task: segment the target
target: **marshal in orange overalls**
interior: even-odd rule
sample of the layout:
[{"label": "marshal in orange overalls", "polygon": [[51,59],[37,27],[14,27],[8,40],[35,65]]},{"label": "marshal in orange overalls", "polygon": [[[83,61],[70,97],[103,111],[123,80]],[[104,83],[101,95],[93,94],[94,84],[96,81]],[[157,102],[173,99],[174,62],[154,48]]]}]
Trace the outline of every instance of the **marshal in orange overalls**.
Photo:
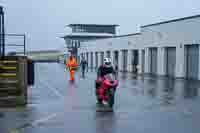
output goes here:
[{"label": "marshal in orange overalls", "polygon": [[75,70],[78,66],[78,65],[75,58],[73,56],[69,56],[71,57],[67,60],[66,64],[66,68],[69,68],[70,76],[70,80],[73,81],[74,81],[74,76]]}]

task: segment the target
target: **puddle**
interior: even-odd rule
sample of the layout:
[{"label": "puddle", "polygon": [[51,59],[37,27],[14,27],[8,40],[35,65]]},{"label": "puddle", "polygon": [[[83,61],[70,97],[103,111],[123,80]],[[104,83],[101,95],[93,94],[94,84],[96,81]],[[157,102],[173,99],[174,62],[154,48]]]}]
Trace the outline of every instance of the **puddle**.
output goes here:
[{"label": "puddle", "polygon": [[2,113],[0,113],[0,118],[3,118],[4,116],[4,114]]}]

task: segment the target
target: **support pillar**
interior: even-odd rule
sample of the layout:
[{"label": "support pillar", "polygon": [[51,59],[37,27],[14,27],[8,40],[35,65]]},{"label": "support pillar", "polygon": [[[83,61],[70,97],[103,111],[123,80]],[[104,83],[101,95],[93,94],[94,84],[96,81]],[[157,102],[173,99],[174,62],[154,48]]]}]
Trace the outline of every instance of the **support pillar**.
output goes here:
[{"label": "support pillar", "polygon": [[133,70],[132,61],[133,59],[132,54],[133,56],[132,51],[133,50],[128,50],[128,58],[127,56],[128,60],[127,58],[128,62],[127,65],[128,69],[127,67],[128,72],[132,72]]},{"label": "support pillar", "polygon": [[157,70],[158,75],[164,76],[165,74],[166,76],[166,49],[164,47],[160,47],[159,46],[158,51],[157,62],[158,60],[157,66],[157,68],[158,72]]},{"label": "support pillar", "polygon": [[93,68],[91,69],[95,69],[96,64],[95,53],[94,51],[93,54]]},{"label": "support pillar", "polygon": [[98,68],[101,64],[101,52],[98,52]]},{"label": "support pillar", "polygon": [[185,58],[184,60],[184,54],[185,50],[184,49],[184,45],[180,44],[180,45],[176,47],[176,78],[184,78],[185,76],[185,69],[184,62]]},{"label": "support pillar", "polygon": [[104,51],[104,58],[109,57],[107,55],[107,51]]},{"label": "support pillar", "polygon": [[141,69],[143,69],[142,66],[144,65],[143,62],[142,53],[142,49],[140,49],[138,53],[139,55],[139,60],[137,70],[138,68],[138,74],[141,74],[145,71]]},{"label": "support pillar", "polygon": [[92,55],[93,57],[93,52],[90,52],[90,67],[92,70],[93,66],[93,58]]},{"label": "support pillar", "polygon": [[144,72],[146,73],[150,73],[150,61],[149,52],[149,48],[145,48],[145,64],[144,68],[145,68]]},{"label": "support pillar", "polygon": [[114,65],[114,51],[110,51],[110,57],[112,61],[112,65]]}]

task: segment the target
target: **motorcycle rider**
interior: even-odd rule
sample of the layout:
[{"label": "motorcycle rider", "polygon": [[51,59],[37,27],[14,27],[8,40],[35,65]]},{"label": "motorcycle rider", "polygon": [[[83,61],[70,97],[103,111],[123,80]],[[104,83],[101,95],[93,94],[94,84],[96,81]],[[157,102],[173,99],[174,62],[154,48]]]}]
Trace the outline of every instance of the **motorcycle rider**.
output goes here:
[{"label": "motorcycle rider", "polygon": [[83,55],[80,65],[82,69],[81,68],[82,72],[82,76],[84,79],[85,75],[85,70],[88,65],[87,61],[86,61],[84,56]]},{"label": "motorcycle rider", "polygon": [[111,62],[111,59],[109,58],[104,58],[104,62],[103,65],[102,65],[98,68],[97,75],[96,86],[96,90],[97,100],[98,104],[102,104],[102,99],[99,98],[97,94],[98,90],[98,89],[101,85],[102,81],[102,79],[106,74],[110,74],[111,73],[115,74],[115,72]]}]

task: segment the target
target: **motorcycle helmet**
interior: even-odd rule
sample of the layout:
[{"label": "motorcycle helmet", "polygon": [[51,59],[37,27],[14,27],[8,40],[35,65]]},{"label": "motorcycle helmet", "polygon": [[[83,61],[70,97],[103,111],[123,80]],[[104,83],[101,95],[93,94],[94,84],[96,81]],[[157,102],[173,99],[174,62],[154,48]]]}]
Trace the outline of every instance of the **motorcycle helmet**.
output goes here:
[{"label": "motorcycle helmet", "polygon": [[111,58],[104,58],[104,64],[106,67],[110,67],[112,64]]}]

